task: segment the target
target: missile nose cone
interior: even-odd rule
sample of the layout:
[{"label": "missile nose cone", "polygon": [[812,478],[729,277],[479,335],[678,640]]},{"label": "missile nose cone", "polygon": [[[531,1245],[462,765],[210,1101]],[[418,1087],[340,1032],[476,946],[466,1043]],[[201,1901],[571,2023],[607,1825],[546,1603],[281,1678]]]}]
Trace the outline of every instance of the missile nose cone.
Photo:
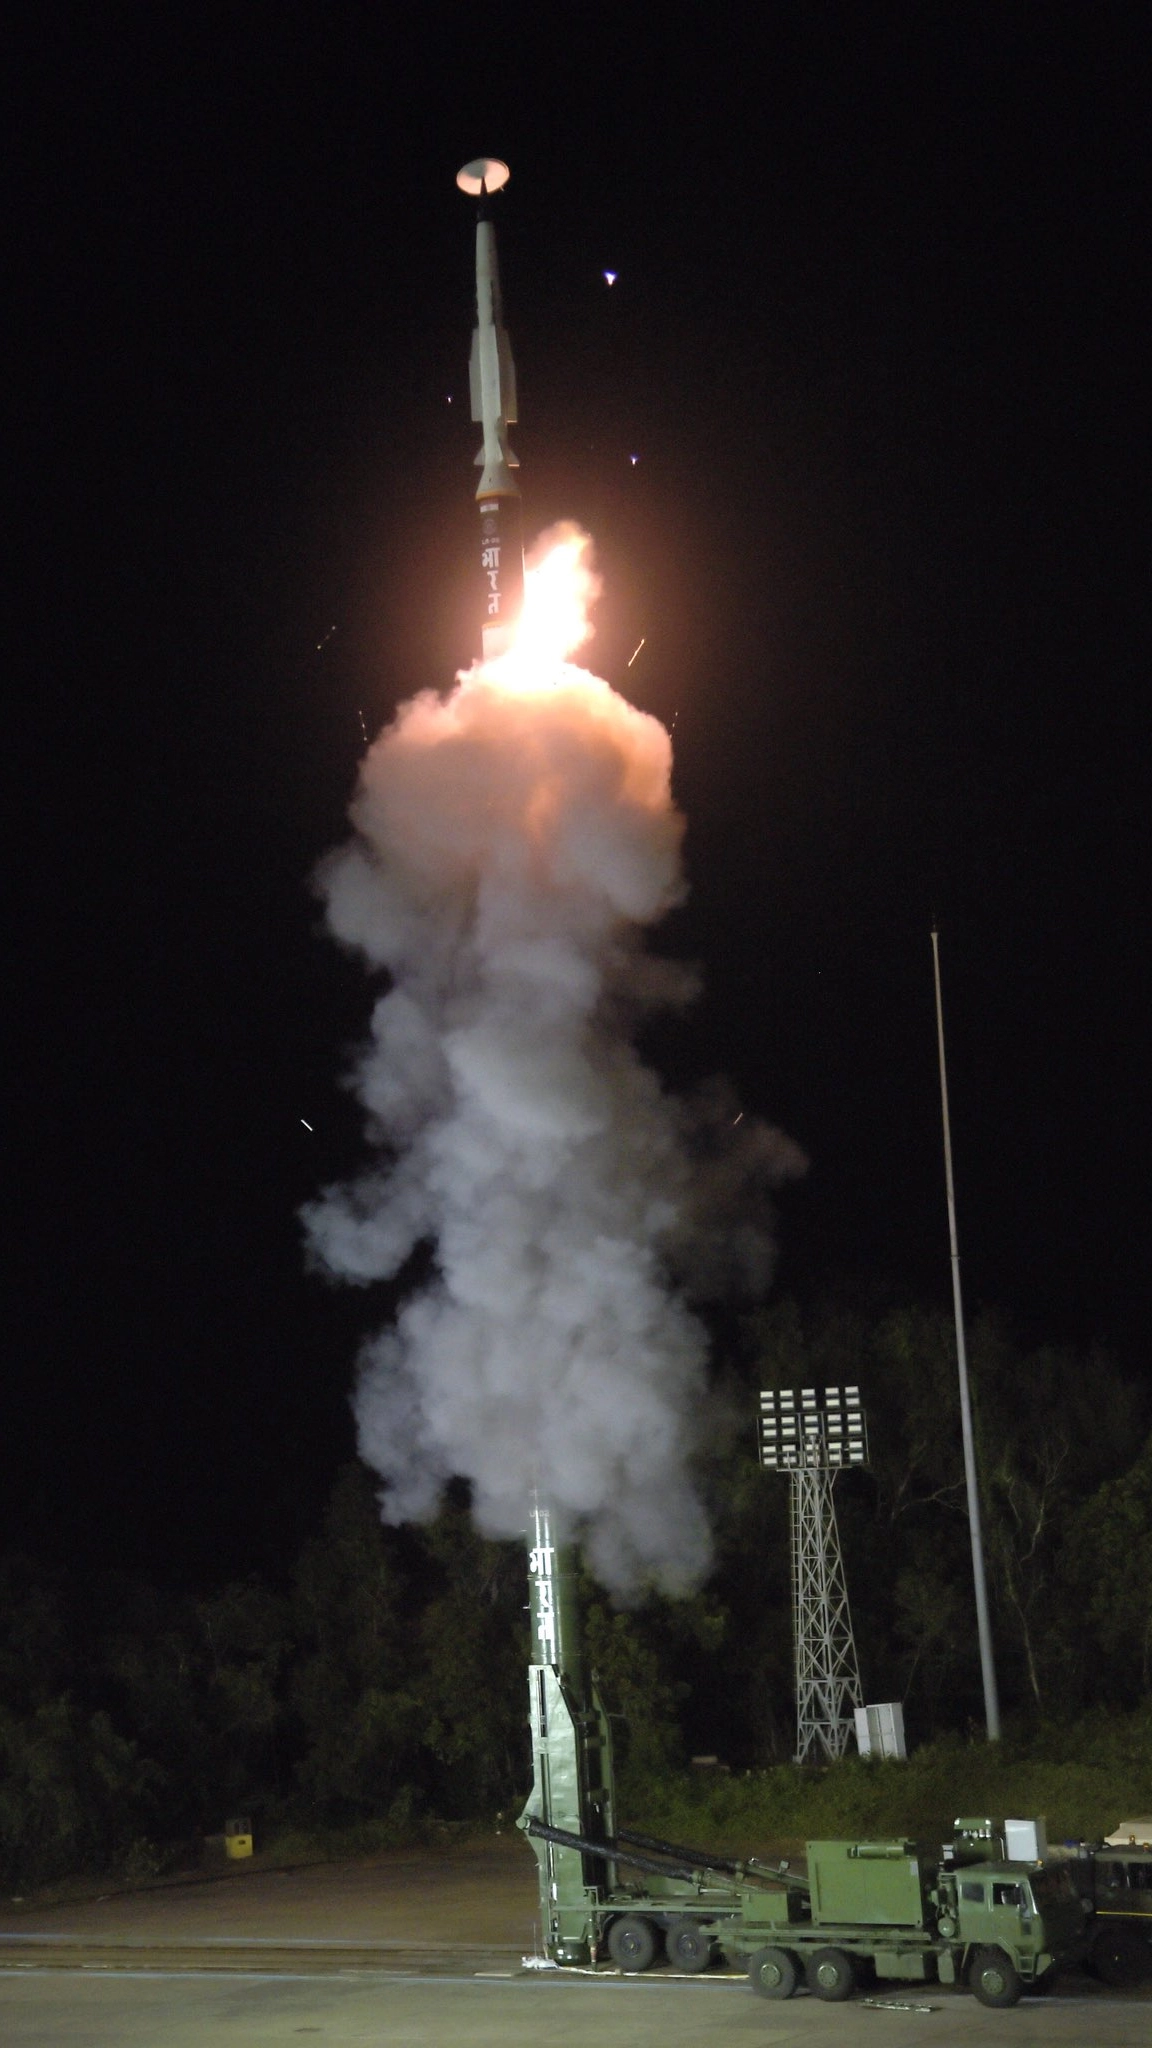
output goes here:
[{"label": "missile nose cone", "polygon": [[478,197],[482,191],[491,194],[501,189],[509,180],[510,174],[509,167],[501,160],[488,157],[481,157],[471,161],[461,168],[456,177],[456,183],[460,190],[472,197]]}]

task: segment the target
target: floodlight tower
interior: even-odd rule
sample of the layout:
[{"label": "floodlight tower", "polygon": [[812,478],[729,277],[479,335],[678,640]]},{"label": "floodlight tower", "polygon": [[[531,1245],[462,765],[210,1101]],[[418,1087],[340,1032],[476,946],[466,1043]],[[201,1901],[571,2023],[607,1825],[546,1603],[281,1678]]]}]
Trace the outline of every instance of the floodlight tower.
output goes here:
[{"label": "floodlight tower", "polygon": [[797,1762],[841,1757],[854,1733],[854,1711],[862,1696],[833,1496],[835,1473],[845,1466],[863,1466],[867,1461],[866,1433],[858,1386],[770,1390],[761,1393],[760,1459],[765,1468],[789,1472],[791,1484],[791,1541],[797,1711]]}]

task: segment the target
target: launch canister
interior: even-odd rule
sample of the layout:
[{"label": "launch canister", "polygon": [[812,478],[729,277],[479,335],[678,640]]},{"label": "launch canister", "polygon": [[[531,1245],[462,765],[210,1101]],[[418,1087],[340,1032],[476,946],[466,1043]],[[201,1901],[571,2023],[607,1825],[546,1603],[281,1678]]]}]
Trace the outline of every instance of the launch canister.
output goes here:
[{"label": "launch canister", "polygon": [[557,1667],[572,1682],[584,1683],[583,1658],[576,1589],[576,1556],[572,1547],[554,1544],[550,1513],[537,1502],[533,1507],[529,1535],[530,1610],[532,1625],[532,1663]]},{"label": "launch canister", "polygon": [[477,317],[470,362],[471,415],[482,427],[482,444],[475,461],[481,472],[476,499],[480,517],[480,575],[483,656],[488,660],[508,648],[523,603],[523,549],[520,492],[512,472],[520,465],[509,443],[508,429],[517,419],[515,372],[508,335],[504,326],[495,232],[490,215],[490,197],[509,181],[508,166],[499,160],[485,157],[471,161],[457,173],[457,186],[479,202],[476,235],[476,285]]}]

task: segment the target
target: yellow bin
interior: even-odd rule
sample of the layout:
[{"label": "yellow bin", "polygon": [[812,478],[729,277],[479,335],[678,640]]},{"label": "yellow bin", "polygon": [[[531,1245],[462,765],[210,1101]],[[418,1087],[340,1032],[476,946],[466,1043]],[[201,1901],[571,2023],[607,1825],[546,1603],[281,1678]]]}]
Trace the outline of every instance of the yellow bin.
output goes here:
[{"label": "yellow bin", "polygon": [[226,1857],[235,1860],[251,1857],[253,1853],[253,1841],[252,1824],[250,1818],[242,1817],[226,1821],[224,1831],[224,1842]]}]

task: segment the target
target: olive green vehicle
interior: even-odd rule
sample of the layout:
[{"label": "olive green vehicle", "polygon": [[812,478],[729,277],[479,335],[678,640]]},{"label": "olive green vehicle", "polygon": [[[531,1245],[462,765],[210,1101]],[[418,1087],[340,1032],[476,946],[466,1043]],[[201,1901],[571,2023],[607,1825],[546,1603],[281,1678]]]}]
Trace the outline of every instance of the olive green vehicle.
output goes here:
[{"label": "olive green vehicle", "polygon": [[[560,1963],[610,1961],[629,1973],[647,1969],[664,1954],[675,1969],[696,1973],[718,1960],[744,1967],[753,1990],[766,1998],[789,1999],[801,1985],[828,2002],[847,2000],[859,1985],[880,1980],[968,1986],[985,2006],[1012,2007],[1026,1991],[1048,1989],[1060,1968],[1083,1958],[1085,1915],[1065,1864],[978,1861],[956,1865],[908,1840],[808,1842],[806,1876],[782,1866],[727,1862],[626,1831],[601,1846],[529,1817],[525,1826],[534,1843],[552,1852],[554,1877],[545,1894],[552,1959]],[[564,1856],[580,1856],[580,1881],[565,1887],[559,1875]],[[645,1873],[644,1883],[627,1882],[619,1866]]]},{"label": "olive green vehicle", "polygon": [[969,1986],[982,2003],[996,2008],[1014,2005],[1025,1990],[1046,1987],[1063,1964],[1078,1961],[1084,1950],[1084,1913],[1065,1866],[995,1860],[959,1860],[954,1844],[940,1856],[908,1840],[809,1842],[806,1884],[787,1879],[775,1897],[749,1892],[737,1920],[718,1934],[726,1953],[745,1962],[753,1988],[766,1997],[789,1998],[801,1982],[826,2001],[846,2000],[859,1982],[873,1979]]},{"label": "olive green vehicle", "polygon": [[957,1822],[957,1838],[937,1855],[910,1841],[809,1842],[806,1873],[753,1858],[740,1862],[616,1827],[610,1724],[594,1681],[583,1667],[572,1557],[552,1545],[546,1512],[537,1509],[530,1569],[533,1657],[529,1675],[534,1778],[520,1823],[538,1860],[542,1947],[553,1964],[588,1967],[608,1962],[636,1973],[665,1958],[674,1969],[694,1974],[721,1960],[745,1968],[753,1989],[767,1998],[787,1998],[803,1983],[822,2000],[844,2000],[866,1979],[969,1985],[985,2005],[1009,2006],[1084,1953],[1085,1908],[1073,1888],[1067,1864],[1008,1861],[990,1821]]}]

